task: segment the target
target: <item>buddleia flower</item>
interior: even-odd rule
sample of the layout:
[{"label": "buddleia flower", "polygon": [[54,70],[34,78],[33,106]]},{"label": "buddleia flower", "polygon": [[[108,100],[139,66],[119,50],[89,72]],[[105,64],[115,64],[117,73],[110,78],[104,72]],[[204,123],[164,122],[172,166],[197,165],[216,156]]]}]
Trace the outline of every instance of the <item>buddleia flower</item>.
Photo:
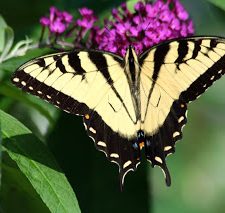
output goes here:
[{"label": "buddleia flower", "polygon": [[67,28],[72,21],[73,17],[71,14],[65,11],[61,11],[56,8],[57,7],[52,6],[50,9],[50,12],[49,17],[43,16],[45,17],[41,17],[40,22],[42,26],[47,27],[50,31],[51,33],[60,34],[61,34],[66,31]]},{"label": "buddleia flower", "polygon": [[183,37],[193,35],[194,31],[193,23],[189,16],[187,12],[178,0],[169,0],[165,1],[161,0],[157,0],[155,3],[151,3],[137,2],[134,6],[134,12],[129,11],[125,3],[121,4],[121,6],[117,9],[112,9],[112,15],[113,19],[109,20],[110,19],[105,20],[106,27],[99,31],[96,38],[95,36],[99,49],[114,52],[119,54],[123,56],[125,55],[126,49],[131,44],[139,54],[140,53],[154,45],[166,40],[174,38]]},{"label": "buddleia flower", "polygon": [[153,3],[145,3],[141,1],[137,2],[134,6],[133,12],[127,8],[126,3],[123,3],[117,8],[112,9],[111,14],[111,18],[105,18],[103,26],[99,25],[99,21],[93,10],[85,7],[78,10],[82,18],[72,21],[72,16],[67,12],[62,12],[54,7],[50,7],[50,13],[49,17],[42,17],[40,21],[44,27],[48,27],[51,33],[61,34],[66,31],[66,35],[73,38],[73,48],[89,48],[108,51],[124,56],[127,48],[130,44],[133,46],[138,54],[151,47],[161,42],[169,39],[189,36],[193,35],[194,31],[193,23],[183,5],[177,0],[157,0]]}]

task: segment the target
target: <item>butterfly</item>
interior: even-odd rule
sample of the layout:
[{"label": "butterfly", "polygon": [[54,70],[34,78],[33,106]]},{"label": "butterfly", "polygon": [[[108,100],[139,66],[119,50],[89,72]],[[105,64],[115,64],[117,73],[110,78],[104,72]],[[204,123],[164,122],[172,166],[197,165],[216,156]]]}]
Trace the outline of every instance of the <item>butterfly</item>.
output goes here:
[{"label": "butterfly", "polygon": [[147,160],[151,162],[152,166],[159,165],[165,176],[166,185],[171,185],[171,178],[166,163],[166,157],[170,154],[175,152],[175,142],[182,138],[182,129],[186,123],[187,104],[199,97],[203,92],[225,73],[225,39],[217,37],[187,37],[164,42],[153,47],[138,55],[132,46],[128,47],[124,58],[109,52],[93,50],[75,50],[68,52],[62,52],[39,57],[29,61],[18,68],[12,77],[12,82],[18,87],[51,103],[69,113],[82,116],[84,125],[88,135],[95,143],[97,149],[104,152],[107,158],[119,166],[120,182],[122,187],[124,183],[124,178],[129,171],[135,171],[141,160],[141,153],[143,148]]}]

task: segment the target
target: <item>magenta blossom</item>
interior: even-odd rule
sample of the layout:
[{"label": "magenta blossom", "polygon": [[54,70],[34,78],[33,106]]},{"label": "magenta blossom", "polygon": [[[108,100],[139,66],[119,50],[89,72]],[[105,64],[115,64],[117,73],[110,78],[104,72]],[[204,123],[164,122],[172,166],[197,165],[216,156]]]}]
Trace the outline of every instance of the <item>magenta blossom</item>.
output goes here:
[{"label": "magenta blossom", "polygon": [[67,36],[73,37],[73,44],[75,48],[92,48],[112,52],[124,56],[127,48],[130,45],[134,46],[138,54],[155,45],[161,42],[169,39],[193,35],[194,31],[193,23],[183,5],[177,0],[157,0],[153,3],[145,3],[141,1],[137,2],[134,6],[134,12],[132,12],[127,8],[126,3],[122,3],[120,7],[112,10],[112,17],[104,20],[104,27],[96,26],[97,17],[95,16],[93,11],[85,7],[80,9],[79,10],[81,17],[72,23],[72,17],[69,13],[60,11],[54,7],[50,7],[50,13],[49,17],[42,17],[40,21],[43,26],[48,27],[51,32],[54,33],[60,34],[67,30],[69,25],[69,24],[73,27],[68,31]]},{"label": "magenta blossom", "polygon": [[110,21],[106,20],[107,27],[100,31],[95,38],[98,41],[99,49],[114,52],[124,56],[127,46],[131,45],[134,46],[137,52],[140,53],[154,45],[169,39],[188,36],[194,34],[193,22],[189,18],[189,16],[187,12],[178,0],[158,0],[154,3],[147,3],[139,2],[134,5],[135,13],[131,13],[127,8],[125,4],[121,5],[121,9],[115,9],[111,12],[114,19]]},{"label": "magenta blossom", "polygon": [[87,8],[83,8],[79,9],[79,11],[82,17],[82,19],[78,19],[76,22],[78,26],[82,27],[83,29],[87,30],[92,28],[94,24],[97,19],[97,18],[98,17],[94,16],[94,12],[91,10]]},{"label": "magenta blossom", "polygon": [[72,21],[73,17],[72,15],[65,11],[62,12],[56,8],[52,6],[50,9],[50,13],[49,17],[42,17],[40,20],[41,25],[49,28],[50,32],[58,34],[62,34],[67,28]]}]

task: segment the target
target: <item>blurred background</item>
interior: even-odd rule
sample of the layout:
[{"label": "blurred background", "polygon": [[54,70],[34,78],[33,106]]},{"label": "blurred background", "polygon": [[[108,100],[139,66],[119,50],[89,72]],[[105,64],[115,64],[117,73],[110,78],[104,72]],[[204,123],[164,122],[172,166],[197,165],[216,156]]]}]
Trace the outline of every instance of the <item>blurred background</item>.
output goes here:
[{"label": "blurred background", "polygon": [[[120,192],[118,177],[118,166],[107,161],[103,153],[96,151],[92,141],[86,134],[81,118],[69,115],[38,99],[23,93],[12,86],[9,81],[11,73],[15,70],[16,66],[21,64],[27,60],[24,58],[19,61],[10,62],[4,68],[0,68],[0,108],[19,119],[22,123],[31,129],[50,149],[68,179],[76,194],[82,212],[87,213],[113,212],[168,213],[177,212],[198,213],[225,212],[225,90],[225,77],[218,81],[202,96],[196,102],[189,104],[188,122],[183,131],[184,138],[177,143],[175,154],[168,157],[167,161],[172,177],[172,186],[168,188],[165,184],[163,174],[159,168],[152,169],[148,163],[142,162],[136,173],[129,173],[126,177],[124,191]],[[35,40],[39,38],[41,29],[38,18],[48,13],[50,6],[54,5],[60,9],[64,9],[77,16],[77,9],[84,6],[93,9],[99,17],[104,17],[113,7],[117,7],[122,1],[116,0],[112,1],[106,0],[93,1],[89,0],[48,0],[44,1],[36,0],[23,0],[17,1],[0,1],[0,12],[6,21],[15,31],[15,40],[19,41],[27,36]],[[50,212],[33,189],[27,180],[6,154],[3,154],[3,161],[7,166],[2,168],[2,188],[0,197],[1,211],[6,213],[21,212]],[[225,36],[225,10],[205,0],[181,0],[195,23],[196,35],[210,35]],[[30,54],[30,58],[43,54],[38,50]],[[212,3],[223,2],[225,7],[225,0],[219,0]],[[44,107],[45,111],[40,112]]]}]

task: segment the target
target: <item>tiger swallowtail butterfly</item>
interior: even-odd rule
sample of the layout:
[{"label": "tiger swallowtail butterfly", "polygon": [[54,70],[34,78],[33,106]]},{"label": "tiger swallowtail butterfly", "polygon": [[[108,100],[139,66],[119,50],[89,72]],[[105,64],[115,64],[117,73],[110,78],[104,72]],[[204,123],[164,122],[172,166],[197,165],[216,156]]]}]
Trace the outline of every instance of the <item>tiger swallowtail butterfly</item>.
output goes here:
[{"label": "tiger swallowtail butterfly", "polygon": [[197,98],[210,86],[225,73],[225,39],[217,37],[189,37],[164,42],[151,48],[139,55],[135,51],[131,46],[127,50],[125,57],[123,58],[113,53],[93,50],[74,50],[70,52],[62,52],[39,57],[29,61],[18,68],[12,77],[12,82],[18,87],[51,103],[69,113],[82,116],[84,125],[90,138],[92,138],[97,149],[104,152],[109,160],[119,165],[120,182],[123,186],[125,175],[130,171],[136,170],[141,158],[141,152],[143,148],[147,159],[153,166],[158,165],[164,173],[167,186],[172,183],[166,163],[166,157],[170,154],[175,152],[175,142],[182,138],[182,129],[186,123],[187,104]]}]

